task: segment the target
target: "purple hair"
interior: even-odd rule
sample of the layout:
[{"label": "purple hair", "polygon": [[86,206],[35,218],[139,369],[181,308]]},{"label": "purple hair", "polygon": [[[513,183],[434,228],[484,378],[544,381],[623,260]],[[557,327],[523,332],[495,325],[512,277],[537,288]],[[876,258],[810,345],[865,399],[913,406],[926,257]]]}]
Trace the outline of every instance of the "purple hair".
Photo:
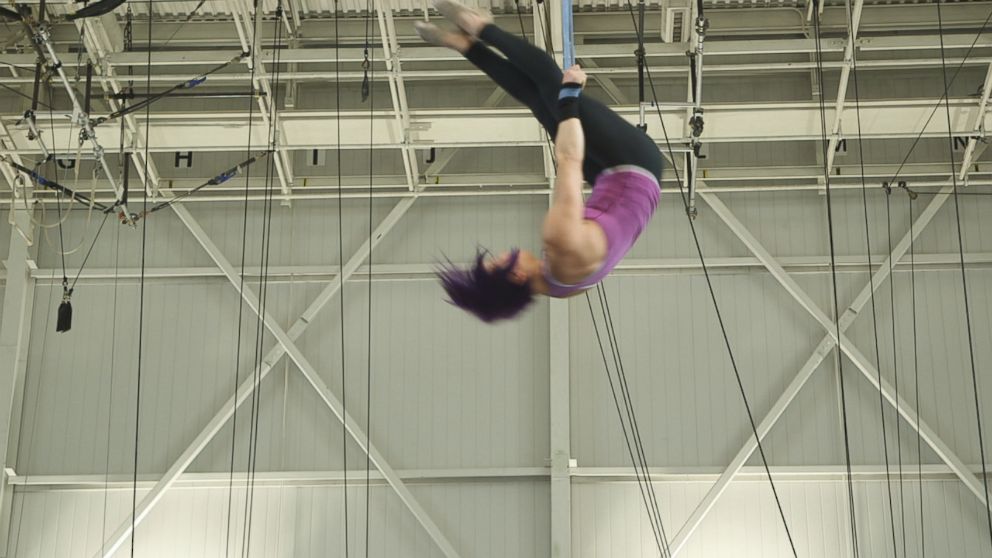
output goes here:
[{"label": "purple hair", "polygon": [[519,257],[519,249],[514,249],[507,264],[487,271],[484,261],[489,252],[480,248],[477,252],[474,265],[467,269],[462,269],[449,262],[441,266],[436,273],[449,297],[448,302],[471,313],[486,323],[515,317],[535,299],[528,283],[518,284],[511,280],[510,274]]}]

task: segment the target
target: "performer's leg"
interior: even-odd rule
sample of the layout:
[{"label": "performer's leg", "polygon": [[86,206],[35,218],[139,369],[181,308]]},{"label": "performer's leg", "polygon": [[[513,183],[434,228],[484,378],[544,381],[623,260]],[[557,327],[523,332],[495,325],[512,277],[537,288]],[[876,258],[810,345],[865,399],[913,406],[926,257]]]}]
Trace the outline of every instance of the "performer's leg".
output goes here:
[{"label": "performer's leg", "polygon": [[594,99],[582,96],[579,106],[580,117],[586,142],[586,159],[592,157],[603,165],[603,169],[619,165],[636,165],[649,171],[661,180],[663,161],[661,154],[653,140],[645,133],[610,109]]}]

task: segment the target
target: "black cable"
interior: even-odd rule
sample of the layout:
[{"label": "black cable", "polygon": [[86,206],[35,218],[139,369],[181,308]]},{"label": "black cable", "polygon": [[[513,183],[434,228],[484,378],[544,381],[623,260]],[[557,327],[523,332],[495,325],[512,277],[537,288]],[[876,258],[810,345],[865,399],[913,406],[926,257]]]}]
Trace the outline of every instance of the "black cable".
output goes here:
[{"label": "black cable", "polygon": [[160,48],[158,49],[163,51],[176,36],[192,19],[203,6],[207,0],[200,0],[193,10],[189,13],[183,21],[175,30]]},{"label": "black cable", "polygon": [[[651,509],[645,485],[642,481],[638,462],[635,458],[630,436],[626,423],[623,419],[624,415],[620,404],[612,374],[610,370],[598,325],[589,294],[587,289],[585,295],[597,341],[606,371],[613,400],[616,408],[629,457],[634,465],[635,475],[637,482],[646,510]],[[649,517],[659,553],[662,557],[666,557],[660,534],[653,518],[649,511]]]},{"label": "black cable", "polygon": [[[63,226],[62,209],[62,191],[60,190],[56,199],[57,208],[59,240],[59,247],[62,275],[63,296],[66,296],[68,281],[66,269]],[[55,132],[53,110],[50,104],[49,109],[49,121],[51,129],[52,139],[52,156],[47,160],[50,164],[57,160],[57,144]],[[50,103],[54,103],[54,97],[51,84],[46,82],[46,89]],[[57,166],[53,169],[56,177],[58,177],[58,171]],[[70,150],[67,145],[67,152]]]},{"label": "black cable", "polygon": [[[686,196],[685,187],[677,168],[674,163],[675,159],[669,136],[662,115],[657,93],[649,65],[646,59],[644,65],[653,98],[653,104],[656,110],[672,165],[690,229],[703,272],[712,304],[728,354],[739,390],[763,466],[770,485],[783,526],[787,536],[791,551],[794,557],[798,557],[795,545],[768,462],[746,392],[718,303],[709,270],[704,258],[694,221],[689,214],[689,203]],[[640,34],[639,29],[630,0],[626,1],[635,31]]]},{"label": "black cable", "polygon": [[947,124],[951,179],[953,187],[956,229],[959,253],[965,321],[967,331],[970,366],[977,425],[977,430],[985,499],[985,506],[990,546],[992,546],[992,503],[989,499],[989,482],[985,450],[974,345],[963,244],[963,238],[958,190],[956,165],[953,146],[953,132],[949,104],[949,86],[947,80],[942,13],[942,0],[936,0],[940,46],[942,75],[944,90],[945,111]]},{"label": "black cable", "polygon": [[606,290],[600,282],[597,287],[601,308],[604,315],[607,334],[614,360],[614,364],[631,432],[631,439],[635,442],[636,456],[640,463],[641,473],[648,497],[648,511],[657,527],[658,533],[663,550],[662,557],[671,557],[671,552],[651,478],[649,466],[633,404],[616,334]]},{"label": "black cable", "polygon": [[[234,367],[233,397],[230,464],[230,473],[228,483],[228,502],[226,522],[225,551],[225,557],[230,556],[231,529],[233,510],[234,476],[237,428],[238,391],[240,384],[240,360],[241,356],[244,306],[244,297],[240,295],[244,290],[245,280],[248,212],[251,171],[250,165],[246,170],[245,177],[240,267],[239,286],[238,326]],[[248,101],[248,137],[246,154],[251,155],[255,100],[252,96]],[[254,10],[252,26],[253,35],[257,33],[258,29],[259,0],[254,0]],[[254,94],[257,63],[252,63],[251,68],[251,78],[249,84],[249,92]]]},{"label": "black cable", "polygon": [[346,421],[347,413],[346,365],[345,336],[345,282],[343,278],[343,217],[341,137],[340,52],[339,15],[339,0],[334,0],[335,90],[335,116],[337,140],[336,151],[336,163],[338,198],[337,208],[339,241],[338,246],[339,277],[341,277],[340,286],[339,326],[340,330],[340,365],[342,416],[341,434],[342,438],[343,488],[344,558],[350,557],[348,514],[348,475],[347,444],[348,438]]},{"label": "black cable", "polygon": [[104,217],[87,251],[75,277],[69,285],[69,290],[70,292],[74,290],[75,286],[79,279],[94,248],[109,217],[109,213],[104,213]]},{"label": "black cable", "polygon": [[[828,152],[825,101],[821,91],[819,98],[819,107],[821,126],[821,137],[823,166],[827,211],[829,243],[831,262],[832,299],[836,332],[838,375],[845,451],[846,479],[852,540],[853,556],[856,558],[860,556],[857,534],[857,521],[852,476],[846,394],[840,324],[839,297],[837,284],[835,240],[833,228],[833,218],[830,173],[827,166]],[[819,0],[814,0],[813,11],[816,53],[817,78],[821,88],[824,82],[823,73],[823,63],[820,36]]]},{"label": "black cable", "polygon": [[[878,320],[871,248],[871,240],[868,207],[864,149],[860,108],[860,95],[857,62],[857,50],[852,42],[851,61],[854,95],[854,104],[856,117],[863,210],[867,261],[867,271],[869,282],[876,375],[879,386],[882,385]],[[881,388],[878,390],[879,414],[882,438],[882,445],[885,467],[886,490],[889,513],[890,531],[893,547],[893,556],[898,558],[895,523],[892,483],[884,399]],[[846,0],[848,36],[854,38],[853,15],[850,0]],[[889,266],[890,296],[893,291],[895,278],[892,272],[893,263],[891,255],[888,259]],[[894,305],[893,307],[893,359],[896,349]],[[896,432],[899,437],[898,397],[896,403]],[[905,550],[905,517],[903,513],[903,538],[904,548],[903,557],[907,558]],[[823,80],[820,72],[820,98],[823,99]],[[889,232],[889,254],[892,254],[891,237],[891,229]],[[900,483],[902,482],[901,454],[899,459]],[[886,189],[887,203],[891,189]],[[898,395],[898,381],[896,381],[896,392]],[[901,453],[901,443],[897,445]]]},{"label": "black cable", "polygon": [[[254,395],[251,420],[248,483],[248,490],[245,538],[242,554],[246,557],[250,555],[251,532],[253,527],[254,495],[256,478],[259,425],[261,410],[261,369],[263,364],[264,318],[266,314],[269,288],[268,274],[270,262],[273,206],[276,169],[275,157],[270,157],[267,161],[260,267],[259,309],[256,332]],[[275,29],[275,43],[273,51],[274,76],[272,83],[272,94],[269,105],[269,125],[268,150],[275,153],[278,142],[278,102],[281,77],[282,26],[279,21],[282,13],[282,0],[279,0],[276,7],[276,16],[273,22]],[[256,45],[260,44],[260,40],[256,40]],[[261,63],[256,59],[253,63]]]},{"label": "black cable", "polygon": [[[138,349],[137,362],[134,458],[133,465],[133,476],[130,557],[134,558],[136,537],[135,527],[136,523],[137,486],[139,443],[143,344],[143,330],[146,254],[146,242],[148,225],[146,221],[142,226],[139,301]],[[143,209],[147,209],[147,204],[149,196],[148,187],[148,172],[150,124],[150,104],[145,106],[145,132],[143,170],[144,183],[143,188]],[[151,44],[154,16],[152,0],[148,0],[148,20],[147,33],[148,49],[146,77],[146,92],[150,92],[151,86]]]},{"label": "black cable", "polygon": [[[901,432],[899,420],[899,377],[897,339],[897,321],[894,291],[895,287],[894,263],[891,255],[888,260],[892,342],[892,360],[895,396],[894,400],[896,424],[896,431],[899,498],[900,523],[902,532],[903,556],[907,557],[907,548],[905,526],[905,502]],[[886,189],[886,216],[888,253],[892,254],[891,201],[891,189]],[[891,501],[891,488],[890,490],[890,503]],[[892,521],[894,530],[894,517]],[[921,412],[917,407],[917,413]],[[890,508],[890,517],[892,512]]]},{"label": "black cable", "polygon": [[[372,322],[373,286],[372,282],[373,262],[373,183],[374,161],[373,153],[374,145],[374,87],[369,87],[368,95],[369,109],[369,180],[368,199],[368,237],[369,247],[367,285],[368,297],[367,320],[367,342],[366,423],[366,476],[365,535],[365,557],[369,558],[370,548],[371,456],[370,455],[372,423]],[[370,40],[371,19],[375,9],[372,0],[367,0],[366,7],[365,36],[365,54],[368,61],[369,83],[374,83],[374,46]]]},{"label": "black cable", "polygon": [[111,432],[113,421],[113,412],[114,406],[112,402],[114,390],[114,384],[116,368],[116,335],[119,269],[119,259],[120,227],[115,227],[115,248],[113,294],[111,326],[110,375],[110,381],[107,407],[108,411],[107,430],[107,447],[105,457],[104,497],[103,506],[101,536],[101,554],[106,551],[106,526],[109,496],[110,457],[111,451]]},{"label": "black cable", "polygon": [[233,178],[243,170],[248,168],[262,158],[272,154],[272,150],[265,150],[254,155],[208,180],[182,193],[164,201],[158,203],[137,217],[144,218],[156,212],[169,207],[195,194],[205,188],[222,184]]},{"label": "black cable", "polygon": [[[913,197],[907,196],[909,212],[910,234],[910,245],[909,250],[910,258],[911,302],[913,333],[913,352],[915,395],[915,406],[918,415],[920,411],[919,364],[917,311],[916,292],[915,247]],[[920,540],[921,558],[926,558],[924,511],[923,479],[922,464],[923,457],[922,450],[922,435],[919,428],[917,428],[917,452],[919,487],[920,517]]]},{"label": "black cable", "polygon": [[[13,93],[29,100],[33,100],[32,96],[26,94],[13,87],[0,83],[0,87]],[[51,109],[52,107],[45,103],[38,101],[39,104],[45,108]]]},{"label": "black cable", "polygon": [[[197,76],[174,85],[163,91],[153,95],[150,90],[150,84],[145,98],[131,106],[124,106],[104,117],[94,119],[90,122],[94,128],[104,123],[138,111],[168,96],[174,92],[183,89],[191,89],[200,85],[210,76],[238,61],[247,57],[248,53],[241,54]],[[150,83],[150,69],[147,78]],[[149,46],[149,59],[152,54]]]}]

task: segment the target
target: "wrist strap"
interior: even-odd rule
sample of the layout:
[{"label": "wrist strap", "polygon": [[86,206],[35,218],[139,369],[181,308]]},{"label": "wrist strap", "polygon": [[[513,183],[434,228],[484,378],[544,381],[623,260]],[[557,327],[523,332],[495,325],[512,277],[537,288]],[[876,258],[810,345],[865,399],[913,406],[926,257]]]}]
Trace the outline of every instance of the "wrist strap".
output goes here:
[{"label": "wrist strap", "polygon": [[563,121],[572,118],[579,118],[579,101],[582,90],[582,84],[574,83],[564,83],[560,89],[558,99],[559,121]]}]

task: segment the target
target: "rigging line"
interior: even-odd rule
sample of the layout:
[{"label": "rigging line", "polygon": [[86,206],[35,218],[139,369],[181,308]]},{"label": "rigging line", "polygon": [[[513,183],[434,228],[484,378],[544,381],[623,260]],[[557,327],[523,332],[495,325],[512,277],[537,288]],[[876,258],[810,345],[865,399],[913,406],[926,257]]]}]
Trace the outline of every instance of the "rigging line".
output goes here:
[{"label": "rigging line", "polygon": [[[145,212],[138,216],[138,218],[144,218],[156,212],[169,207],[185,199],[210,186],[216,186],[225,183],[255,163],[262,158],[271,155],[272,151],[267,149],[250,156],[249,158],[222,172],[210,179],[182,193],[164,201],[158,203]],[[250,101],[253,102],[254,98]]]},{"label": "rigging line", "polygon": [[[26,94],[13,87],[0,83],[0,87],[26,99],[33,100],[32,96]],[[52,108],[49,104],[39,101],[38,100],[39,105],[45,108],[51,109]]]},{"label": "rigging line", "polygon": [[[909,159],[940,106],[942,102],[948,101],[947,96],[947,92],[950,86],[953,85],[963,67],[969,58],[977,43],[992,20],[992,9],[989,13],[961,61],[954,72],[949,83],[946,80],[946,68],[944,68],[945,76],[945,91],[938,100],[930,114],[917,135],[893,177],[889,181],[890,184],[894,184],[899,176],[902,169]],[[943,34],[940,35],[941,45],[942,63],[944,63],[943,52]]]},{"label": "rigging line", "polygon": [[[602,357],[615,407],[619,418],[629,457],[634,464],[635,473],[639,490],[646,509],[651,509],[645,487],[640,480],[640,476],[626,424],[624,420],[617,392],[607,359],[595,313],[592,304],[588,289],[584,294],[586,299],[598,345]],[[649,515],[656,544],[660,555],[666,558],[665,550],[653,518]]]},{"label": "rigging line", "polygon": [[[73,189],[65,186],[55,180],[48,179],[36,171],[17,163],[10,159],[8,155],[2,155],[0,160],[8,164],[8,165],[26,175],[35,183],[59,194],[63,194],[69,197],[70,203],[75,200],[81,201],[91,208],[106,212],[111,211],[112,207],[100,202],[94,200],[87,195],[78,193]],[[49,228],[54,227],[49,225],[44,227]]]},{"label": "rigging line", "polygon": [[[342,414],[341,419],[343,488],[342,493],[343,497],[344,549],[344,557],[348,558],[350,554],[348,502],[348,459],[347,442],[348,438],[346,421],[347,411],[346,363],[345,340],[345,283],[342,279],[340,286],[339,322],[340,336],[340,369]],[[342,183],[341,124],[340,63],[339,0],[334,0],[335,94],[336,154],[337,189],[338,197],[337,211],[338,223],[338,252],[339,274],[343,274],[343,238]]]},{"label": "rigging line", "polygon": [[[244,310],[245,303],[244,298],[241,294],[244,290],[245,282],[248,211],[251,173],[251,166],[247,166],[245,174],[243,214],[241,247],[240,270],[238,290],[238,328],[236,338],[236,350],[234,362],[234,373],[232,408],[231,450],[229,460],[230,471],[228,483],[228,502],[226,514],[225,557],[230,556],[232,516],[233,512],[234,477],[237,431],[238,390],[240,385],[240,363],[242,347]],[[246,154],[251,155],[254,124],[255,99],[251,95],[248,100],[248,133]],[[258,21],[258,6],[259,0],[254,0],[254,11],[252,23],[253,33],[257,33]],[[253,63],[251,67],[251,77],[249,83],[249,93],[255,93],[255,77],[257,64]]]},{"label": "rigging line", "polygon": [[115,248],[113,294],[111,325],[110,376],[109,394],[107,407],[108,411],[107,424],[107,448],[105,458],[104,496],[103,507],[101,537],[101,555],[106,555],[107,532],[106,528],[108,511],[111,443],[111,433],[113,421],[113,403],[114,383],[116,368],[116,337],[119,267],[120,227],[115,227]]},{"label": "rigging line", "polygon": [[69,286],[69,292],[73,291],[82,273],[106,223],[109,217],[110,213],[104,213],[104,217],[92,241],[74,278]]},{"label": "rigging line", "polygon": [[640,463],[641,475],[646,486],[649,499],[648,513],[656,524],[664,550],[663,556],[671,556],[667,533],[665,531],[651,477],[645,449],[640,435],[640,431],[620,351],[619,342],[616,334],[608,299],[606,288],[599,283],[597,287],[602,314],[604,315],[607,336],[613,355],[615,368],[631,432],[631,437],[634,442],[637,458]]},{"label": "rigging line", "polygon": [[[860,108],[860,94],[857,61],[857,51],[852,42],[851,57],[851,68],[857,129],[859,159],[867,260],[867,272],[869,280],[874,351],[877,380],[880,386],[882,380],[878,320],[871,248],[871,237],[869,221],[864,146]],[[891,470],[885,413],[885,405],[882,391],[878,390],[879,412],[885,470],[886,489],[893,557],[898,557]],[[849,0],[845,2],[847,10],[847,26],[849,36],[854,38],[853,11]],[[903,538],[903,557],[907,558],[905,546],[905,515],[900,498],[900,508],[902,512]],[[893,307],[893,364],[895,368],[895,356],[896,346],[894,305]],[[893,261],[889,257],[889,274],[890,288],[894,287],[895,277],[892,273]],[[900,491],[902,486],[901,443],[896,443],[899,450]],[[896,405],[896,434],[899,441],[898,399]],[[891,230],[888,230],[888,253],[892,254]],[[821,73],[819,79],[822,99],[823,78]],[[887,189],[887,204],[891,189]],[[896,380],[896,393],[898,393],[898,380]]]},{"label": "rigging line", "polygon": [[[253,404],[251,444],[249,464],[249,503],[246,521],[246,536],[243,552],[246,557],[250,554],[251,535],[253,526],[254,499],[257,465],[258,440],[260,429],[259,424],[261,413],[261,369],[263,362],[264,320],[267,310],[269,287],[269,271],[271,248],[271,242],[275,170],[276,163],[273,156],[267,160],[266,171],[265,204],[263,210],[262,252],[260,262],[260,279],[259,312],[256,333],[256,359],[254,389],[255,400]],[[273,21],[275,28],[275,44],[273,50],[274,77],[272,84],[272,96],[269,100],[268,110],[269,114],[268,141],[269,150],[274,152],[278,143],[278,100],[281,78],[282,27],[280,21],[282,14],[282,0],[278,1],[276,8],[276,16]],[[261,43],[256,38],[256,46]]]},{"label": "rigging line", "polygon": [[[62,282],[63,290],[65,290],[68,280],[66,274],[65,252],[61,201],[62,199],[61,190],[56,198],[58,221],[59,243],[59,248],[62,273]],[[57,151],[58,143],[56,139],[53,112],[51,105],[49,107],[49,119],[52,137],[52,147],[51,152],[52,156],[48,160],[49,164],[53,164],[57,157]],[[46,88],[50,102],[54,103],[54,97],[51,84],[46,82]],[[55,164],[54,174],[58,178],[58,166]],[[70,139],[72,134],[69,132]],[[70,147],[67,146],[67,152]]]},{"label": "rigging line", "polygon": [[[94,119],[90,122],[94,128],[102,124],[138,111],[160,100],[181,89],[192,89],[204,83],[208,77],[247,57],[249,53],[243,52],[237,56],[197,76],[174,85],[163,91],[152,95],[149,87],[146,93],[147,97],[136,103],[128,106],[124,106],[106,116]],[[149,50],[149,59],[151,56],[151,50]],[[148,78],[150,82],[150,67]]]},{"label": "rigging line", "polygon": [[176,36],[192,19],[203,6],[207,0],[200,0],[193,10],[188,14],[184,20],[175,30],[166,41],[159,49],[163,51]]},{"label": "rigging line", "polygon": [[[136,529],[137,486],[140,428],[141,389],[142,377],[144,298],[145,291],[146,247],[148,225],[146,221],[142,226],[140,267],[138,343],[136,386],[136,397],[134,445],[132,502],[131,511],[130,556],[135,557]],[[145,104],[145,129],[143,167],[143,209],[147,210],[149,194],[148,189],[148,168],[150,144],[150,104]],[[154,11],[152,7],[152,0],[148,0],[148,12],[147,39],[148,47],[146,77],[146,92],[150,93],[151,85],[151,43],[154,20]]]},{"label": "rigging line", "polygon": [[[845,448],[846,480],[852,541],[853,556],[857,558],[860,554],[857,533],[857,522],[851,465],[849,433],[847,414],[847,402],[842,350],[841,345],[842,340],[840,326],[839,296],[837,282],[835,240],[833,226],[833,216],[829,169],[827,167],[828,149],[825,100],[821,90],[819,98],[823,168],[827,210],[828,231],[831,265],[832,298],[836,331],[837,352],[836,356],[839,382],[844,444]],[[821,0],[813,0],[813,10],[816,56],[817,78],[821,88],[824,82],[820,29],[820,22],[818,5]]]},{"label": "rigging line", "polygon": [[961,213],[958,195],[958,185],[953,146],[953,131],[949,103],[949,88],[946,65],[942,16],[942,0],[936,0],[940,45],[942,76],[944,87],[945,110],[947,125],[951,175],[954,197],[955,219],[959,253],[964,310],[967,333],[969,354],[977,427],[985,501],[985,507],[990,545],[992,545],[992,503],[989,499],[989,481],[985,450],[974,345],[963,244],[963,236],[961,224]]},{"label": "rigging line", "polygon": [[[915,245],[913,200],[911,196],[907,196],[909,212],[910,240],[909,252],[910,256],[911,300],[913,334],[913,352],[915,395],[915,407],[919,413],[920,405],[919,372],[918,333],[916,287],[915,256]],[[921,558],[926,558],[923,485],[922,466],[922,435],[917,428],[917,453],[919,486],[920,518],[920,540]]]},{"label": "rigging line", "polygon": [[605,287],[598,289],[601,305],[606,321],[606,327],[623,399],[631,428],[632,434],[645,481],[650,488],[649,492],[651,507],[648,511],[654,514],[662,540],[670,557],[671,552],[668,546],[668,538],[664,527],[650,474],[649,466],[640,432],[639,424],[636,415],[622,359],[618,338],[616,333],[608,298],[608,294]]},{"label": "rigging line", "polygon": [[[901,441],[901,429],[899,419],[899,375],[896,325],[897,326],[894,291],[895,285],[894,263],[889,256],[888,263],[890,304],[891,318],[893,372],[895,399],[894,397],[895,417],[896,443],[898,475],[900,523],[902,532],[903,556],[907,557],[906,529],[905,522],[905,501],[902,448]],[[892,254],[891,201],[891,190],[887,190],[886,195],[886,216],[888,253]]]},{"label": "rigging line", "polygon": [[[367,276],[368,305],[367,312],[367,367],[366,400],[367,417],[366,426],[366,448],[371,448],[372,408],[372,309],[373,285],[372,281],[373,269],[373,183],[374,161],[373,153],[374,143],[374,87],[370,86],[368,91],[369,113],[369,160],[368,219],[368,235],[369,249],[368,262],[369,272]],[[368,62],[367,67],[370,74],[369,83],[374,83],[374,45],[370,40],[371,33],[370,29],[372,16],[375,8],[372,0],[367,0],[366,7],[365,36],[365,52]],[[365,534],[365,557],[369,558],[370,550],[371,457],[366,451],[366,479]]]},{"label": "rigging line", "polygon": [[[773,477],[770,470],[764,448],[744,386],[715,293],[708,267],[705,260],[693,219],[689,215],[689,203],[686,196],[685,187],[677,168],[670,139],[662,116],[661,109],[650,66],[645,58],[644,66],[653,98],[653,102],[664,136],[666,146],[675,176],[696,250],[704,276],[712,304],[728,354],[739,390],[763,466],[771,488],[782,523],[788,539],[791,551],[794,557],[798,556],[795,545]],[[640,34],[639,29],[630,0],[626,1],[635,31]]]}]

